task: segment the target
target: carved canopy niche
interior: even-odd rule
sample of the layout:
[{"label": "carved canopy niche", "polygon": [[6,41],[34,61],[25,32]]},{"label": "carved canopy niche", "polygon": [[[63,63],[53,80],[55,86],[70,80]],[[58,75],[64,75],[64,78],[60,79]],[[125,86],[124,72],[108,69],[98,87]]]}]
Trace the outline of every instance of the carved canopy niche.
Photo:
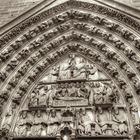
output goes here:
[{"label": "carved canopy niche", "polygon": [[67,1],[51,8],[45,9],[41,12],[31,17],[12,28],[0,37],[0,111],[1,115],[0,126],[0,138],[4,140],[17,139],[62,139],[66,140],[77,139],[112,139],[116,140],[123,139],[134,139],[139,136],[140,122],[140,118],[139,114],[140,106],[139,98],[140,90],[140,37],[139,33],[140,27],[139,22],[132,17],[117,10],[94,1],[92,3],[77,1]]}]

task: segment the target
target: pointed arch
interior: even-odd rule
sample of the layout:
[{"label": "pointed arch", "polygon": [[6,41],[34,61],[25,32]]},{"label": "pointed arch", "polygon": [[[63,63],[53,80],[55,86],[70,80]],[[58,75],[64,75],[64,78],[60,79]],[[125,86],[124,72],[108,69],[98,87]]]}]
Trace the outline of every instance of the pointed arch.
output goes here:
[{"label": "pointed arch", "polygon": [[[128,15],[116,10],[100,4],[94,4],[86,2],[76,1],[71,0],[63,3],[50,9],[35,15],[22,22],[3,34],[0,40],[0,71],[1,69],[0,78],[0,97],[1,105],[3,105],[1,126],[2,128],[7,111],[3,109],[9,107],[12,101],[17,107],[14,113],[15,117],[9,130],[12,131],[17,120],[16,120],[23,102],[36,86],[41,77],[40,75],[44,76],[44,72],[55,64],[55,61],[60,62],[63,58],[66,55],[70,52],[78,53],[101,67],[104,72],[108,75],[118,88],[126,102],[128,115],[129,114],[132,131],[136,131],[134,128],[140,124],[133,122],[133,113],[131,109],[135,106],[139,109],[134,111],[137,116],[140,109],[139,97],[140,89],[140,53],[139,55],[140,48],[139,33],[140,27],[139,23]],[[20,99],[17,101],[12,98],[20,94]],[[6,102],[9,104],[6,106]]]}]

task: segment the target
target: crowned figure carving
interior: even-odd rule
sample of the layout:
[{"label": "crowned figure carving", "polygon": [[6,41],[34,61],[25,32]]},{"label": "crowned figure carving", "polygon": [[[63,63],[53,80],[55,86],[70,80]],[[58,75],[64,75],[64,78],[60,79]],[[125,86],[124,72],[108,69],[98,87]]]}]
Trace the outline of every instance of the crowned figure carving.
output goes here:
[{"label": "crowned figure carving", "polygon": [[51,71],[47,76],[42,79],[41,83],[51,82],[58,81],[74,79],[73,80],[79,79],[83,80],[86,79],[90,80],[101,79],[105,79],[107,78],[95,65],[91,63],[87,60],[81,57],[77,56],[75,55],[77,54],[72,54],[70,55],[69,55],[68,59],[67,59],[60,65],[54,66]]}]

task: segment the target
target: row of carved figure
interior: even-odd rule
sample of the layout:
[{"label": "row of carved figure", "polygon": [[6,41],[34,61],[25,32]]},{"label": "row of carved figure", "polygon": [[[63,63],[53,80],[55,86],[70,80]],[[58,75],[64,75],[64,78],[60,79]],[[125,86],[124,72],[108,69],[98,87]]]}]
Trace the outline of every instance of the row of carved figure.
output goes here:
[{"label": "row of carved figure", "polygon": [[[20,86],[18,91],[17,91],[18,93],[21,97],[22,99],[22,97],[26,92],[27,91],[29,86],[33,83],[33,79],[32,81],[31,78],[36,77],[40,74],[41,71],[43,71],[45,67],[50,65],[50,64],[54,62],[67,52],[70,48],[70,50],[76,50],[77,48],[77,51],[87,56],[92,60],[92,59],[98,61],[96,62],[100,64],[98,65],[102,65],[110,74],[110,75],[118,81],[118,85],[124,90],[127,88],[127,84],[124,80],[119,74],[116,69],[107,62],[98,54],[95,52],[91,52],[93,51],[82,46],[76,44],[75,46],[74,44],[69,46],[62,48],[64,49],[60,49],[59,55],[58,53],[50,54],[52,55],[48,56],[46,60],[42,62],[43,63],[38,66],[38,67],[34,69],[34,73],[30,74],[30,76],[24,80],[24,81]],[[139,86],[138,84],[135,84],[136,88],[137,91]],[[115,75],[113,74],[116,73]],[[131,93],[130,94],[131,96]]]},{"label": "row of carved figure", "polygon": [[[52,131],[53,125],[54,124],[58,124],[53,126],[56,128],[61,128],[66,122],[69,124],[73,124],[69,126],[73,127],[76,126],[77,130],[80,135],[100,135],[104,134],[109,135],[122,135],[126,133],[126,126],[128,126],[128,123],[126,123],[127,119],[133,122],[134,127],[137,127],[136,129],[140,129],[138,127],[140,125],[140,119],[137,106],[131,105],[130,110],[130,118],[125,118],[129,116],[127,113],[128,113],[124,108],[126,107],[118,105],[113,107],[112,109],[112,106],[107,106],[103,105],[101,106],[97,105],[99,106],[90,106],[86,108],[86,112],[84,108],[80,109],[76,107],[69,107],[61,108],[60,110],[59,106],[55,109],[51,108],[47,108],[47,113],[46,110],[46,106],[44,109],[40,107],[41,111],[37,108],[33,110],[23,110],[20,115],[15,128],[15,135],[22,136],[30,136],[31,134],[42,135],[53,135],[52,133],[57,131]],[[12,126],[12,122],[16,119],[14,111],[15,109],[16,111],[15,104],[12,103],[9,107],[10,107],[7,111],[7,115],[3,118],[2,127],[2,128],[10,130]],[[58,121],[54,123],[55,118]],[[72,121],[76,118],[76,122]],[[54,119],[49,119],[52,117]],[[46,134],[46,131],[50,131],[48,132]],[[74,105],[74,100],[73,103]],[[72,116],[73,118],[70,117]]]},{"label": "row of carved figure", "polygon": [[[83,42],[90,43],[90,46],[92,46],[92,45],[103,53],[109,60],[113,60],[118,63],[119,67],[125,71],[123,72],[127,72],[126,73],[128,77],[128,78],[134,80],[132,79],[137,76],[136,75],[135,73],[130,66],[128,66],[126,62],[123,60],[122,59],[118,54],[106,46],[105,44],[99,43],[95,40],[91,38],[86,36],[86,35],[79,34],[79,35],[75,33],[75,36],[79,37],[78,38],[79,41],[82,37]],[[139,61],[139,59],[135,57],[136,58],[135,61],[136,59],[138,63]],[[128,50],[129,52],[129,49]]]},{"label": "row of carved figure", "polygon": [[[121,59],[115,52],[107,48],[107,46],[101,43],[102,44],[99,44],[95,41],[90,38],[81,34],[74,34],[76,38],[80,39],[86,42],[90,43],[91,41],[92,40],[92,44],[90,45],[95,45],[97,49],[99,49],[104,53],[107,58],[115,60],[119,64],[122,69],[124,69],[127,74],[129,78],[133,78],[135,75],[135,74],[126,63],[122,60]],[[64,42],[69,38],[70,40],[71,36],[63,36],[62,38],[58,39],[57,43],[56,41],[55,41],[49,45],[39,50],[40,51],[28,59],[24,66],[21,67],[18,71],[15,77],[16,78],[13,78],[9,84],[14,81],[17,81],[20,77],[24,76],[24,72],[25,74],[27,70],[26,69],[35,64],[37,60],[45,55],[45,51],[46,52],[50,50],[54,47],[56,47]],[[5,81],[8,76],[9,74],[10,76],[10,71],[15,69],[17,65],[18,65],[20,61],[19,60],[15,58],[14,60],[11,60],[11,64],[10,64],[5,68],[7,69],[5,73],[4,71],[0,73],[0,78],[3,83]],[[30,52],[28,49],[27,52]],[[15,82],[15,86],[17,83]],[[140,61],[137,59],[136,59],[136,60]],[[27,51],[22,51],[25,52]],[[26,56],[25,54],[24,56]]]},{"label": "row of carved figure", "polygon": [[[9,72],[10,71],[14,69],[19,63],[21,61],[28,57],[31,53],[31,51],[36,49],[41,46],[45,43],[45,40],[48,40],[50,37],[48,37],[48,35],[49,34],[49,36],[51,36],[57,34],[56,32],[59,31],[61,33],[65,31],[68,30],[68,29],[70,25],[66,24],[67,25],[62,25],[56,28],[54,32],[56,33],[54,34],[51,30],[51,32],[47,34],[41,37],[40,39],[36,40],[32,43],[25,49],[24,49],[20,52],[18,54],[16,57],[17,58],[12,59],[9,63],[6,68],[6,72]],[[125,46],[123,42],[122,42],[118,39],[113,37],[112,34],[108,34],[101,32],[103,31],[95,27],[92,30],[92,27],[88,27],[84,26],[87,24],[79,24],[77,25],[76,23],[76,28],[84,29],[88,30],[87,32],[91,33],[89,34],[94,34],[92,33],[99,35],[99,36],[103,36],[103,38],[108,39],[112,41],[116,41],[114,43],[116,48],[123,50],[126,55],[129,59],[139,64],[139,60],[138,57],[135,52],[134,52],[129,48]],[[11,57],[9,56],[14,54],[13,53],[12,49],[8,49],[10,50],[10,54],[6,49],[4,52],[3,56],[1,56],[1,62],[4,62],[6,58],[9,58]],[[2,79],[6,78],[6,73],[5,74],[3,73],[1,77],[3,77]],[[139,65],[138,68],[139,70]],[[61,28],[61,32],[60,31]],[[86,40],[85,38],[84,40]],[[5,58],[3,58],[4,56]],[[19,43],[18,44],[19,46]]]},{"label": "row of carved figure", "polygon": [[[108,71],[111,76],[117,80],[120,87],[121,88],[125,87],[126,89],[125,84],[126,86],[124,79],[121,77],[120,76],[119,72],[116,67],[112,64],[112,65],[106,60],[97,53],[92,51],[91,49],[87,49],[86,47],[82,47],[80,44],[79,47],[78,51],[83,53],[84,55],[88,56],[95,61],[101,65]],[[132,73],[130,76],[129,73],[130,75],[129,71],[127,75],[128,77],[128,78],[132,80],[132,82],[134,85],[136,91],[139,95],[139,91],[140,87],[138,76],[137,78],[136,74]],[[124,69],[125,70],[126,70],[125,66]],[[132,70],[127,70],[130,71]]]},{"label": "row of carved figure", "polygon": [[[41,65],[37,67],[37,69],[33,71],[35,72],[35,75],[34,75],[34,73],[30,74],[30,76],[23,82],[23,84],[20,86],[20,88],[19,88],[19,93],[18,93],[22,97],[25,93],[27,91],[28,87],[34,81],[30,78],[38,74],[40,74],[40,72],[41,70],[44,70],[45,64],[46,63],[46,66],[48,65],[48,63],[50,63],[51,60],[53,62],[52,58],[50,58],[49,57],[46,59],[46,62],[45,61],[42,63],[42,66]],[[95,54],[95,53],[91,53],[92,51],[90,51],[90,56],[92,59],[95,59],[96,58],[96,60],[101,62],[101,65],[103,65],[106,68],[107,65],[109,67],[110,66],[111,69],[107,71],[112,72],[111,75],[114,73],[113,71],[114,71],[112,68],[113,68],[113,66],[110,66],[110,64],[105,61],[104,61],[104,59],[101,59],[98,54]],[[119,83],[121,88],[123,88],[126,89],[127,86],[126,85],[125,81],[123,81],[122,77],[119,76],[117,73],[115,78],[118,80],[118,83]],[[80,50],[82,53],[85,53],[86,55],[89,55],[89,54],[87,54],[87,52],[86,51],[88,50],[85,48],[84,47],[80,47],[79,49],[80,49]],[[75,46],[68,46],[72,48],[77,48],[78,49],[78,46],[76,45],[76,47]],[[63,48],[64,50],[61,49],[61,52],[63,52],[62,54],[64,53],[64,50],[67,50],[67,48]],[[56,59],[56,57],[54,58],[53,59]],[[53,55],[51,57],[53,57]],[[112,69],[112,71],[110,71]],[[34,80],[35,78],[33,78]],[[41,68],[39,69],[39,68]],[[57,54],[58,55],[58,54]],[[100,60],[99,59],[100,59]],[[43,66],[43,67],[42,66]],[[41,67],[42,67],[42,68]],[[32,75],[32,76],[31,76]]]},{"label": "row of carved figure", "polygon": [[[126,56],[129,56],[127,57],[135,62],[139,63],[139,61],[137,57],[135,52],[133,52],[130,48],[129,50],[127,46],[126,49],[124,43],[119,40],[120,39],[116,40],[114,37],[115,41],[114,39],[116,45],[115,46],[124,51],[125,51]],[[108,34],[101,32],[103,31],[99,29],[94,27],[94,31],[93,29],[91,30],[90,28],[90,34],[94,32],[94,34],[99,34],[97,35],[103,36],[103,39],[105,36],[105,39],[109,40],[111,39],[112,41],[113,37],[112,34]],[[4,51],[1,57],[0,58],[1,58],[1,62],[5,62],[5,60],[9,58],[13,55],[13,50],[14,52],[13,48],[9,48],[8,50],[4,50]],[[26,58],[25,57],[30,54],[30,49],[28,48],[24,49],[19,53],[19,56],[17,56],[18,60],[22,60]],[[32,43],[31,42],[32,49],[42,45],[44,41],[44,37],[40,38],[41,39],[37,41],[37,40]],[[68,25],[65,26],[61,25],[60,26],[56,28],[55,32],[58,31],[61,33],[62,31],[63,33],[65,29],[66,31],[68,27]],[[17,45],[16,45],[17,47],[21,46],[23,40],[23,43],[25,39],[24,39],[22,40],[17,41]],[[10,63],[8,64],[10,65],[12,63],[19,63],[14,59],[10,61],[12,62]],[[34,37],[34,35],[37,31],[36,32],[37,28],[35,31],[35,33],[32,33],[34,31],[31,31],[31,34],[33,34]],[[82,27],[84,29],[87,28],[87,26],[86,28],[84,24]],[[19,64],[13,64],[14,66],[12,67],[15,67]],[[48,35],[45,35],[46,39],[49,39],[46,36]],[[7,72],[9,69],[7,65],[7,67]],[[47,22],[49,23],[45,26],[49,25],[50,22]],[[99,17],[96,19],[100,19]],[[50,34],[53,35],[53,34],[54,33]],[[81,29],[81,26],[79,26],[80,27]],[[123,49],[125,48],[126,50]],[[64,16],[65,18],[65,15]]]},{"label": "row of carved figure", "polygon": [[[131,72],[131,69],[128,66],[126,67],[126,64],[125,64],[125,68],[122,68],[125,69],[126,72],[127,72],[130,78],[133,78],[135,75],[133,72]],[[114,55],[114,53],[108,50],[105,50],[105,51],[103,50],[106,53],[107,52],[107,55],[112,56],[113,55],[113,57],[117,58],[117,61],[119,61],[122,64],[123,62],[118,58],[117,55]],[[23,76],[23,75],[21,75],[21,73],[19,73],[16,75],[15,79],[12,79],[13,81],[9,82],[9,84],[13,83],[15,81],[15,84],[12,84],[12,86],[13,86],[17,84],[17,80],[20,76]],[[6,78],[6,73],[1,73],[2,82]],[[101,45],[101,48],[103,48],[104,49],[104,46]],[[22,69],[22,71],[24,70],[23,67],[21,69]],[[43,54],[38,54],[38,55],[43,55]],[[136,81],[136,79],[134,79]],[[40,53],[41,53],[41,52]],[[112,53],[113,53],[113,54]],[[41,57],[41,56],[40,56]],[[31,59],[32,59],[32,58]],[[119,59],[119,60],[118,60]],[[34,62],[35,62],[35,61]],[[121,62],[120,61],[121,61]],[[125,63],[125,62],[124,62]],[[122,65],[121,66],[122,66]],[[20,70],[19,71],[20,71]]]},{"label": "row of carved figure", "polygon": [[[73,10],[69,11],[65,13],[60,14],[55,17],[54,16],[51,20],[50,19],[48,23],[44,22],[42,23],[34,29],[30,31],[25,34],[24,33],[25,40],[24,38],[25,42],[27,40],[33,39],[32,38],[39,34],[39,32],[41,32],[47,29],[55,24],[56,25],[66,21],[66,20],[73,19],[84,20],[88,21],[87,20],[91,21],[96,24],[98,24],[104,26],[109,29],[115,31],[121,35],[123,37],[128,40],[134,41],[136,37],[135,35],[126,29],[125,29],[119,25],[115,23],[112,22],[114,21],[107,20],[101,17],[95,16],[94,15],[81,12],[75,10],[71,11]],[[3,43],[3,45],[10,40],[11,37],[7,35],[4,36],[6,37],[4,37],[0,40],[1,44],[1,47]],[[18,29],[17,28],[17,31],[15,27],[15,32],[19,32],[19,30],[23,31],[21,30],[23,29]],[[13,37],[17,34],[14,33],[14,35],[11,30],[11,34]],[[34,23],[38,22],[36,21],[38,20],[34,20]],[[28,25],[31,25],[31,23],[29,22],[30,24]],[[24,27],[26,25],[25,23]],[[9,37],[8,38],[8,39],[5,38]],[[140,41],[135,41],[138,42]],[[133,25],[135,25],[134,23]],[[122,30],[119,30],[120,29]]]},{"label": "row of carved figure", "polygon": [[[39,49],[33,56],[29,58],[25,64],[32,65],[34,65],[40,57],[42,57],[52,49],[56,48],[56,47],[61,44],[65,41],[65,37],[64,40],[62,37],[57,40],[59,41],[55,41],[55,40],[48,45],[44,47],[43,46],[48,40],[51,41],[51,39],[60,34],[61,34],[66,31],[70,28],[70,25],[66,23],[66,24],[61,25],[61,28],[64,28],[62,32],[59,32],[59,27],[54,29],[55,30],[50,31],[39,38],[33,42],[26,48],[22,49],[22,51],[16,54],[14,58],[11,60],[10,61],[7,66],[6,65],[5,71],[1,72],[0,77],[2,78],[0,78],[3,83],[6,78],[10,75],[10,71],[11,72],[22,62],[26,59],[36,50]],[[10,54],[8,53],[3,55],[5,56],[3,57],[6,57],[8,55],[10,58]],[[40,49],[38,48],[42,47],[44,48]],[[21,70],[23,69],[18,69]]]},{"label": "row of carved figure", "polygon": [[[74,26],[76,29],[80,29],[80,30],[84,31],[90,35],[94,36],[98,36],[104,39],[104,40],[109,42],[110,44],[111,42],[113,46],[118,49],[122,51],[131,61],[136,62],[136,64],[138,64],[140,60],[139,61],[139,56],[129,47],[121,40],[114,35],[111,34],[101,29],[90,24],[77,22],[74,22]],[[83,37],[84,40],[88,42],[89,40],[92,44],[92,40],[85,37]]]},{"label": "row of carved figure", "polygon": [[114,85],[110,83],[109,84],[105,84],[101,82],[99,82],[91,83],[93,82],[87,83],[82,82],[84,83],[76,82],[78,83],[64,83],[56,85],[51,85],[38,87],[32,92],[30,96],[29,107],[35,107],[48,106],[52,106],[53,104],[56,100],[63,101],[71,102],[72,99],[74,101],[87,99],[89,105],[98,104],[111,104],[115,103],[116,104],[120,104],[120,101],[118,92]]},{"label": "row of carved figure", "polygon": [[[15,77],[16,78],[13,78],[9,83],[13,88],[17,83],[19,78],[23,76],[29,67],[29,66],[33,65],[37,60],[37,58],[41,58],[40,57],[44,55],[42,54],[36,54],[37,56],[32,57],[26,62],[24,66],[21,67],[21,69],[19,69]],[[128,77],[132,78],[132,80],[136,82],[137,78],[135,77],[135,73],[133,73],[129,66],[128,67],[124,61],[120,61],[122,60],[118,57],[117,56],[116,54],[113,54],[114,61],[115,59],[120,65],[120,67],[126,71],[128,75]],[[6,73],[1,73],[1,80],[4,81],[4,80],[7,76],[6,77]],[[108,55],[110,55],[114,52],[112,52],[109,50],[104,51],[104,50],[103,51]],[[99,46],[101,49],[101,50],[103,49],[105,49],[105,45],[100,44]],[[16,84],[11,84],[14,82]],[[31,64],[32,62],[33,64]],[[136,86],[136,83],[135,84]]]},{"label": "row of carved figure", "polygon": [[46,83],[61,81],[67,81],[71,79],[80,80],[96,80],[107,79],[107,77],[97,68],[95,64],[92,64],[84,58],[83,58],[79,56],[79,57],[74,54],[70,54],[67,59],[60,64],[62,65],[57,65],[53,67],[52,68],[46,75],[48,76],[44,76],[40,83],[42,83],[41,82],[45,84]]},{"label": "row of carved figure", "polygon": [[[114,61],[116,59],[117,62],[120,63],[120,67],[125,71],[130,79],[134,82],[134,86],[139,86],[138,80],[135,76],[135,74],[125,62],[123,63],[124,62],[120,60],[118,56],[117,58],[117,55],[114,55]],[[9,82],[9,86],[8,88],[10,91],[10,89],[15,87],[20,79],[20,78],[24,76],[24,71],[25,73],[31,64],[30,63],[26,63],[29,64],[22,67],[21,68],[21,72],[19,69],[18,72],[14,78]],[[34,78],[31,78],[32,81],[34,81]],[[39,67],[36,68],[39,69]]]},{"label": "row of carved figure", "polygon": [[57,111],[53,109],[54,110],[47,111],[47,113],[42,111],[33,111],[31,112],[23,111],[21,115],[18,120],[14,130],[14,134],[17,136],[54,136],[58,133],[60,133],[61,127],[62,129],[65,125],[69,125],[71,129],[75,129],[75,133],[77,131],[78,135],[86,135],[88,136],[93,135],[91,136],[100,135],[125,135],[129,134],[128,125],[128,120],[126,111],[123,109],[115,107],[111,110],[105,109],[101,109],[103,108],[99,107],[95,110],[96,109],[86,109],[82,108],[77,110],[76,109],[70,110]]},{"label": "row of carved figure", "polygon": [[[127,66],[125,62],[120,59],[120,57],[118,57],[115,53],[111,51],[106,49],[105,45],[100,44],[98,45],[101,49],[106,55],[111,57],[119,63],[121,68],[124,69],[127,74],[129,78],[134,78],[131,80],[135,79],[133,80],[136,81],[135,73],[133,72],[132,71],[129,66]],[[41,54],[43,57],[43,53],[42,55],[40,51],[40,54],[35,54],[38,56],[34,57],[36,56],[29,58],[32,60],[27,61],[25,66],[23,66],[22,68],[21,66],[21,70],[22,72],[24,69],[24,67],[26,68],[27,67],[29,68],[29,65],[33,65],[29,63],[32,62],[34,63],[38,60],[35,58],[40,57],[41,57]],[[13,83],[15,80],[15,82],[16,83],[11,85],[14,87],[14,85],[16,85],[19,78],[24,75],[23,73],[19,70],[16,76],[15,75],[15,79],[14,77],[10,83],[9,81],[9,84]],[[6,73],[1,73],[1,79],[3,82],[5,78],[6,80],[7,75],[6,77]],[[25,73],[26,71],[26,69],[25,69]]]}]

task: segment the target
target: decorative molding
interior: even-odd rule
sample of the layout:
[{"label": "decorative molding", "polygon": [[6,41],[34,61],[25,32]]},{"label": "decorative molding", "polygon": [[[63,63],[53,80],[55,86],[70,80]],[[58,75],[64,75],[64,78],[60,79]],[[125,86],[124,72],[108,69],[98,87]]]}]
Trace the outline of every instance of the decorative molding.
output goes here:
[{"label": "decorative molding", "polygon": [[103,15],[107,15],[111,18],[117,20],[130,27],[137,31],[140,31],[140,24],[132,18],[117,11],[115,11],[106,7],[94,4],[84,2],[74,1],[69,1],[67,2],[66,2],[50,9],[44,12],[43,12],[36,16],[29,19],[28,19],[22,23],[21,23],[16,27],[12,29],[11,30],[11,31],[2,37],[0,40],[1,47],[5,45],[11,40],[18,35],[24,31],[25,31],[25,29],[36,24],[45,19],[48,17],[53,16],[53,13],[57,14],[58,13],[72,8],[88,10],[89,11],[96,12]]},{"label": "decorative molding", "polygon": [[[0,76],[1,84],[1,89],[0,100],[2,116],[1,127],[8,129],[10,133],[17,129],[17,133],[21,129],[20,135],[24,136],[28,136],[26,129],[35,126],[32,131],[37,132],[38,128],[38,125],[42,127],[42,121],[40,124],[40,119],[31,123],[30,120],[26,120],[28,112],[32,112],[35,117],[39,118],[41,111],[51,112],[55,108],[60,114],[59,110],[67,105],[69,114],[73,115],[62,120],[63,124],[57,120],[55,123],[50,121],[53,124],[61,126],[60,131],[55,130],[56,134],[55,136],[59,138],[67,134],[68,137],[74,137],[77,132],[81,136],[95,136],[87,129],[97,129],[99,122],[102,132],[97,131],[97,135],[104,134],[115,135],[124,136],[122,135],[128,136],[131,131],[137,131],[139,122],[139,117],[138,113],[140,109],[139,107],[140,81],[140,56],[138,50],[140,50],[140,44],[138,31],[140,30],[140,25],[132,18],[108,7],[79,1],[72,0],[59,5],[28,19],[24,22],[18,25],[8,33],[3,41],[1,39],[1,47],[2,51],[0,55],[2,63]],[[89,100],[86,96],[81,94],[69,101],[69,98],[65,98],[62,93],[60,87],[58,88],[60,96],[58,96],[59,100],[53,99],[56,102],[48,105],[49,101],[43,106],[33,106],[33,102],[31,105],[31,100],[35,97],[33,93],[39,84],[39,93],[41,86],[45,88],[45,83],[40,83],[40,81],[45,75],[52,68],[51,72],[56,72],[57,67],[59,71],[59,61],[67,60],[69,54],[71,58],[67,64],[60,64],[64,66],[71,64],[72,69],[70,75],[67,79],[60,77],[55,81],[50,81],[46,84],[58,85],[62,85],[62,89],[67,90],[67,95],[68,93],[70,83],[80,83],[79,87],[75,87],[75,90],[80,92],[82,83],[87,84],[92,84],[96,86],[97,79],[92,79],[92,82],[87,78],[90,71],[85,71],[88,72],[84,75],[85,70],[89,65],[89,69],[94,63],[103,70],[107,78],[99,82],[103,84],[107,81],[109,86],[109,81],[115,84],[110,86],[115,90],[113,93],[119,93],[119,94],[124,105],[114,103],[114,99],[112,102],[108,102],[92,103],[93,98]],[[103,121],[105,124],[105,130],[99,120],[97,124],[88,124],[88,128],[82,124],[82,119],[85,119],[84,112],[80,114],[79,108],[85,109],[86,113],[94,107],[98,117],[102,114],[100,108],[108,114],[116,105],[120,109],[114,112],[114,122],[123,119],[115,119],[121,116],[120,114],[126,114],[127,119],[122,122],[120,121],[113,124],[107,124]],[[82,73],[85,77],[75,79],[75,72],[79,69],[75,65],[77,60],[80,68],[82,64],[82,63],[87,61],[88,64],[84,70],[81,67],[79,71],[83,70]],[[75,118],[74,111],[70,109],[76,107],[77,111],[81,117],[81,122],[76,122],[77,126],[73,127],[71,123],[71,117]],[[7,45],[4,49],[4,45],[20,34],[22,35],[14,41],[11,45]],[[29,106],[24,107],[24,103],[29,99],[30,102]],[[2,129],[1,132],[5,138],[9,134],[5,134],[5,129]],[[103,96],[111,92],[104,93],[108,88],[106,87],[103,92]],[[40,105],[40,99],[37,98],[37,105]],[[51,125],[45,123],[45,128],[49,127]],[[55,75],[60,75],[60,73],[52,73]],[[19,115],[22,111],[27,113]],[[70,104],[73,100],[77,103]],[[100,16],[94,16],[93,12]],[[126,113],[115,113],[121,111]],[[83,89],[81,92],[87,93]],[[107,19],[103,18],[108,15]],[[78,101],[82,99],[82,103]],[[31,25],[33,27],[30,31]],[[85,59],[79,59],[83,57]],[[56,90],[56,87],[52,92]],[[21,120],[19,118],[20,115]]]}]

